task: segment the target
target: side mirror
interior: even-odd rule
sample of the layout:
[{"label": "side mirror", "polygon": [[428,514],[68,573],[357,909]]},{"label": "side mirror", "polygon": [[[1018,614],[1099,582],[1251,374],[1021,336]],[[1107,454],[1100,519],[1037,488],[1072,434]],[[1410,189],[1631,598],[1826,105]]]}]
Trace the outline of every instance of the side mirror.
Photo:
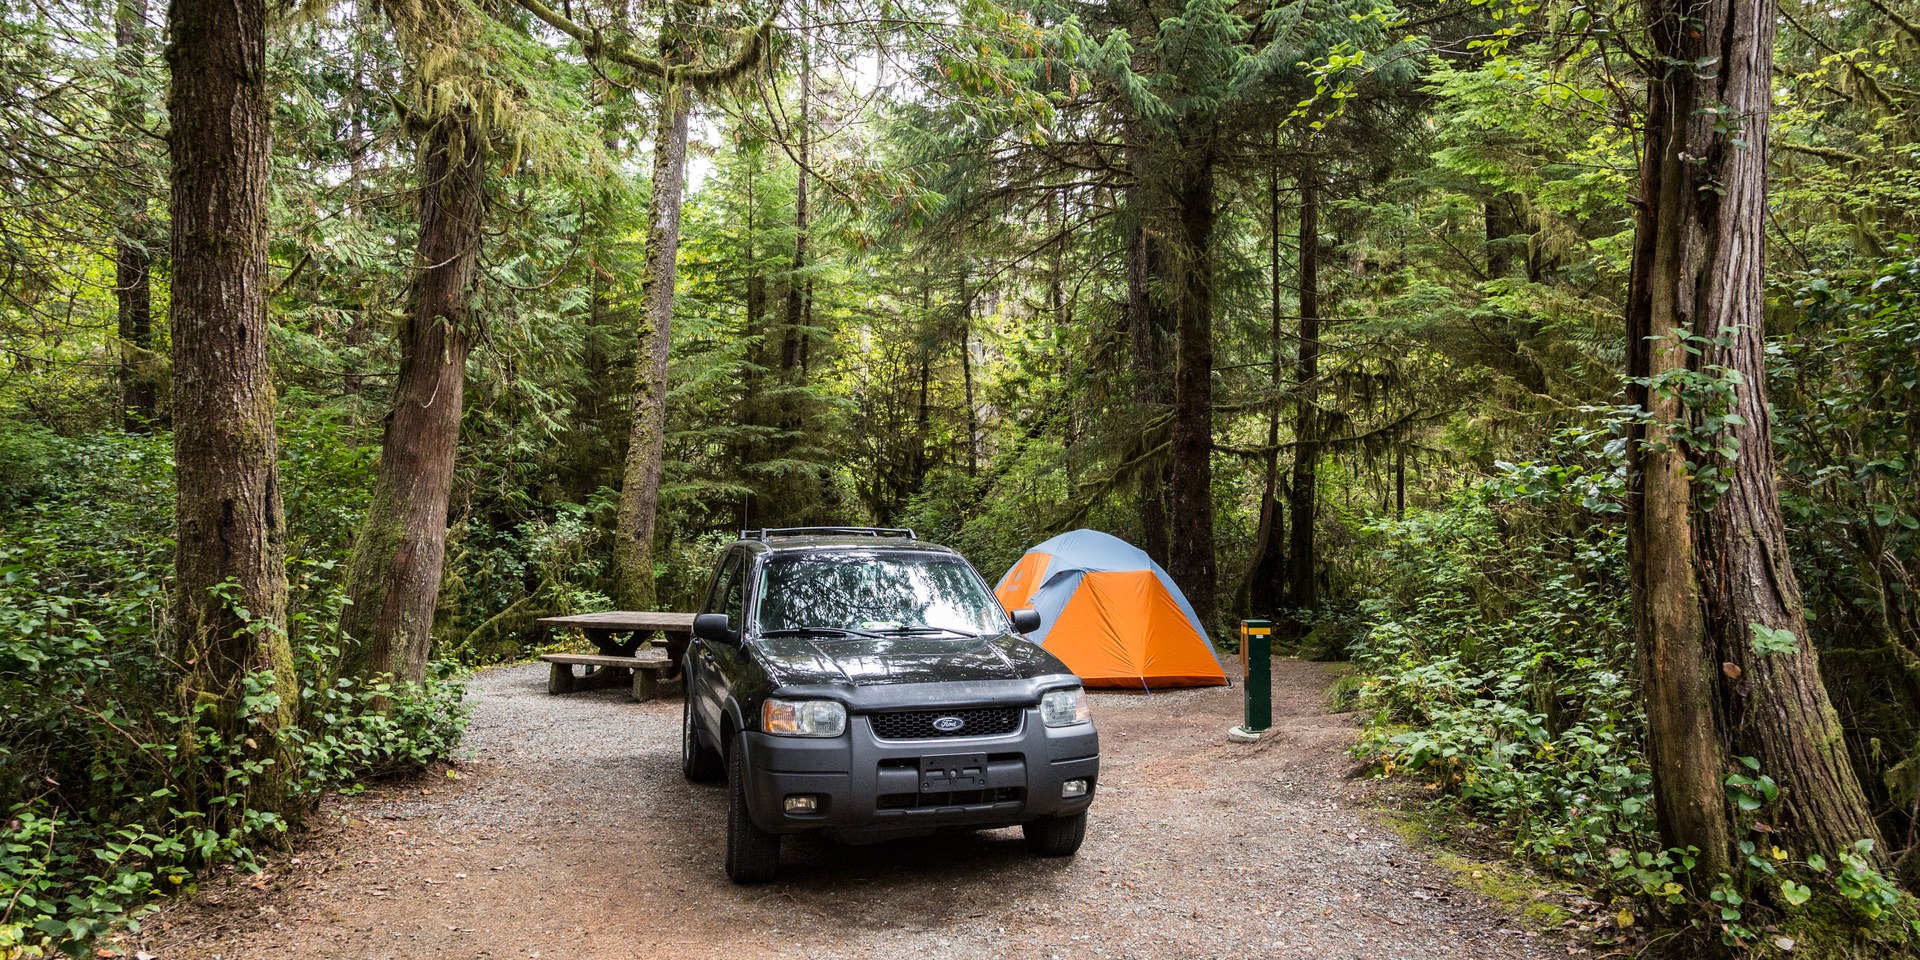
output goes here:
[{"label": "side mirror", "polygon": [[1014,629],[1021,634],[1030,634],[1040,629],[1042,622],[1040,613],[1034,608],[1024,608],[1011,612],[1011,618]]},{"label": "side mirror", "polygon": [[739,634],[732,627],[727,615],[720,613],[703,613],[695,615],[692,630],[695,637],[705,640],[729,644],[739,643]]}]

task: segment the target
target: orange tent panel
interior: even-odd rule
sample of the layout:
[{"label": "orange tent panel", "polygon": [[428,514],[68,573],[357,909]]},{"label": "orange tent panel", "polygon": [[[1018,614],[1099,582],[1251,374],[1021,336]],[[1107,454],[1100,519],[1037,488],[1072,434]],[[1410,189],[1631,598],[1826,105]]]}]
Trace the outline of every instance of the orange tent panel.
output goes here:
[{"label": "orange tent panel", "polygon": [[1151,570],[1087,572],[1059,615],[1043,644],[1089,685],[1119,687],[1209,685],[1224,683],[1226,679],[1208,644]]},{"label": "orange tent panel", "polygon": [[1049,554],[1035,551],[1024,554],[996,588],[996,597],[1009,612],[1031,606],[1033,594],[1040,588],[1047,568],[1053,557]]}]

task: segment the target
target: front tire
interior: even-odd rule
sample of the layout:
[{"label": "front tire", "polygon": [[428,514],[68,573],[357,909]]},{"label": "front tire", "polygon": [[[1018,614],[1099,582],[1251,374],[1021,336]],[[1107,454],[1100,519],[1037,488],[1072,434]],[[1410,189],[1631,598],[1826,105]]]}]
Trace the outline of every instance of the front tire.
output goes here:
[{"label": "front tire", "polygon": [[1022,829],[1027,846],[1032,853],[1045,857],[1063,857],[1075,854],[1084,840],[1087,817],[1086,811],[1062,817],[1049,817],[1024,823]]},{"label": "front tire", "polygon": [[700,738],[696,714],[693,707],[693,692],[690,688],[683,694],[683,714],[682,757],[683,773],[688,782],[705,783],[718,781],[727,774],[724,760],[718,751],[706,747]]},{"label": "front tire", "polygon": [[753,884],[771,881],[777,875],[781,837],[756,827],[751,818],[746,798],[745,737],[740,735],[734,742],[727,761],[729,795],[727,848],[725,866],[728,877],[736,884]]}]

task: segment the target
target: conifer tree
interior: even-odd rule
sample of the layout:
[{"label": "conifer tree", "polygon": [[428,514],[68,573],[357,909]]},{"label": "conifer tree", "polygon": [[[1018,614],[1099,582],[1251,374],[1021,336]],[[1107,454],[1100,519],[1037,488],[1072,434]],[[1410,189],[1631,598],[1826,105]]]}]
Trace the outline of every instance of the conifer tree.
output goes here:
[{"label": "conifer tree", "polygon": [[[274,416],[275,397],[267,361],[266,299],[268,171],[272,140],[266,78],[267,16],[264,0],[172,0],[168,13],[173,37],[165,53],[173,81],[168,102],[171,160],[173,404],[177,543],[173,613],[177,659],[183,666],[182,707],[205,733],[195,742],[244,745],[245,758],[268,762],[262,770],[240,780],[246,803],[211,802],[235,791],[222,764],[196,764],[191,794],[180,801],[200,808],[219,829],[238,828],[245,808],[284,811],[297,776],[298,750],[289,738],[299,704],[287,627],[286,545]],[[265,673],[268,698],[256,697],[247,685]]]},{"label": "conifer tree", "polygon": [[[1631,445],[1629,519],[1634,608],[1657,809],[1662,836],[1672,846],[1697,848],[1704,875],[1735,872],[1743,843],[1764,842],[1799,856],[1833,856],[1870,840],[1866,861],[1883,870],[1890,863],[1846,750],[1809,638],[1799,583],[1789,560],[1778,495],[1763,355],[1767,182],[1775,7],[1755,0],[1717,0],[1705,5],[1660,2],[1649,8],[1654,51],[1627,326],[1629,396],[1644,412]],[[1743,773],[1735,758],[1747,758],[1779,788],[1764,824],[1753,822],[1728,778]]]},{"label": "conifer tree", "polygon": [[714,89],[741,77],[762,61],[771,32],[772,18],[740,27],[723,59],[705,59],[699,46],[700,24],[694,23],[692,4],[670,0],[662,14],[652,56],[639,54],[635,37],[623,30],[590,30],[538,0],[516,0],[539,19],[577,41],[589,56],[613,62],[651,79],[655,96],[652,192],[643,278],[642,324],[636,348],[631,421],[615,539],[615,589],[618,602],[629,608],[646,609],[655,605],[654,541],[657,529],[661,474],[665,455],[668,362],[681,216],[686,177],[685,158],[693,95]]}]

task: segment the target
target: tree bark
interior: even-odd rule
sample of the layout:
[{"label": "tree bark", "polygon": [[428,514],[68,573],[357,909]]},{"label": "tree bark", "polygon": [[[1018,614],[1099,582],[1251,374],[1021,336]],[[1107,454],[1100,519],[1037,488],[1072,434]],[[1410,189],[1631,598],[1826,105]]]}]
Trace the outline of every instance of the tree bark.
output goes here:
[{"label": "tree bark", "polygon": [[[664,450],[668,362],[690,110],[688,90],[666,87],[661,94],[653,160],[648,237],[643,274],[643,316],[636,353],[632,424],[616,523],[617,602],[629,609],[650,609],[657,602],[653,544]],[[685,62],[684,44],[670,38],[662,43],[678,62]]]},{"label": "tree bark", "polygon": [[[236,829],[246,808],[286,813],[300,751],[282,733],[294,725],[298,697],[286,627],[285,537],[278,479],[273,390],[266,352],[267,209],[271,134],[265,65],[265,0],[170,0],[171,41],[165,53],[173,77],[169,96],[173,281],[171,292],[177,550],[173,621],[184,709],[193,711],[199,726],[253,760],[272,760],[262,772],[229,781],[223,755],[206,764],[182,763],[194,794],[180,800],[206,813],[211,829]],[[268,688],[278,699],[250,711],[247,677],[271,670]],[[246,793],[245,804],[206,804],[209,797]]]},{"label": "tree bark", "polygon": [[484,212],[485,141],[472,112],[459,110],[434,120],[421,149],[418,199],[420,232],[409,306],[399,331],[401,358],[373,494],[354,545],[344,585],[350,604],[342,613],[340,627],[349,647],[343,653],[342,672],[369,679],[386,675],[400,681],[423,681],[431,650],[431,633],[442,580],[449,503],[463,407],[465,366],[471,343],[471,316]]},{"label": "tree bark", "polygon": [[[128,184],[117,206],[115,234],[117,330],[120,341],[120,359],[117,373],[123,428],[131,432],[146,432],[157,416],[157,391],[153,378],[152,347],[151,242],[153,232],[146,213],[146,200],[137,184]],[[145,109],[134,87],[146,50],[146,0],[119,0],[116,9],[116,52],[125,87],[117,97],[123,166],[130,171],[142,165],[136,144],[143,138]]]},{"label": "tree bark", "polygon": [[[801,365],[804,338],[809,336],[803,326],[807,288],[802,276],[807,265],[809,230],[809,180],[810,104],[812,79],[808,36],[805,26],[806,8],[803,2],[801,9],[801,25],[797,36],[800,58],[800,100],[797,125],[794,131],[796,142],[795,238],[782,329],[782,371],[790,382]],[[782,430],[794,428],[791,400],[783,400]]]},{"label": "tree bark", "polygon": [[1311,629],[1307,617],[1317,606],[1316,550],[1317,468],[1320,455],[1319,424],[1317,405],[1320,341],[1317,273],[1319,256],[1318,193],[1315,173],[1300,178],[1299,244],[1298,257],[1299,344],[1295,367],[1296,395],[1294,463],[1290,480],[1288,511],[1292,523],[1287,560],[1287,606],[1296,614],[1289,619],[1289,634],[1297,639]]},{"label": "tree bark", "polygon": [[[1158,344],[1162,332],[1170,326],[1163,306],[1151,289],[1151,279],[1163,269],[1159,242],[1152,238],[1144,210],[1140,215],[1142,222],[1135,226],[1128,246],[1128,319],[1134,402],[1146,417],[1156,416],[1166,404],[1164,384],[1165,375]],[[1164,566],[1170,561],[1162,463],[1155,457],[1142,465],[1138,485],[1139,511],[1142,530],[1142,549],[1156,562]]]},{"label": "tree bark", "polygon": [[971,479],[977,477],[979,427],[971,353],[971,327],[973,319],[973,305],[967,269],[963,268],[961,273],[959,298],[960,354],[962,366],[965,412],[967,476]]},{"label": "tree bark", "polygon": [[1181,241],[1172,258],[1174,270],[1168,286],[1175,290],[1176,356],[1169,495],[1171,529],[1169,573],[1183,591],[1203,623],[1211,623],[1215,610],[1216,570],[1214,552],[1211,455],[1212,451],[1212,356],[1211,317],[1213,273],[1212,235],[1216,217],[1212,159],[1193,155],[1175,195]]},{"label": "tree bark", "polygon": [[[1709,877],[1738,861],[1734,845],[1751,825],[1727,800],[1731,757],[1753,757],[1781,787],[1779,800],[1752,815],[1772,828],[1765,840],[1797,856],[1832,853],[1866,837],[1876,841],[1875,866],[1886,868],[1886,852],[1843,745],[1843,733],[1822,685],[1779,513],[1763,367],[1763,284],[1767,149],[1774,6],[1757,0],[1718,0],[1704,5],[1652,0],[1648,15],[1663,74],[1652,78],[1628,320],[1630,398],[1648,411],[1630,446],[1629,536],[1634,616],[1639,645],[1658,818],[1667,844],[1700,848],[1700,873]],[[1730,411],[1689,409],[1673,385],[1653,390],[1647,382],[1719,380],[1734,392]],[[1709,438],[1738,443],[1732,456],[1686,443],[1715,411],[1737,413],[1742,421]],[[1789,631],[1797,639],[1793,652],[1757,653],[1754,626]]]},{"label": "tree bark", "polygon": [[1280,203],[1278,169],[1269,167],[1268,196],[1270,344],[1270,397],[1263,468],[1263,481],[1258,524],[1246,579],[1245,606],[1249,612],[1271,614],[1277,607],[1284,591],[1284,552],[1277,547],[1284,537],[1285,521],[1277,496],[1279,425],[1281,413],[1282,364],[1280,350],[1283,332],[1282,284],[1280,268]]}]

